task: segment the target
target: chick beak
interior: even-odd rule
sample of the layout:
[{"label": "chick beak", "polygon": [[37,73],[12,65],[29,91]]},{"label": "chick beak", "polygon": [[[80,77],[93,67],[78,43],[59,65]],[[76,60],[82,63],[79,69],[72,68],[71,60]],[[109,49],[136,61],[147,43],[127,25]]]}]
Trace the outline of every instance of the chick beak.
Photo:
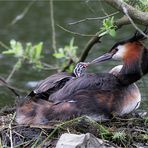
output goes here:
[{"label": "chick beak", "polygon": [[115,54],[113,53],[105,53],[105,54],[95,59],[88,64],[94,64],[98,63],[112,59],[112,56]]}]

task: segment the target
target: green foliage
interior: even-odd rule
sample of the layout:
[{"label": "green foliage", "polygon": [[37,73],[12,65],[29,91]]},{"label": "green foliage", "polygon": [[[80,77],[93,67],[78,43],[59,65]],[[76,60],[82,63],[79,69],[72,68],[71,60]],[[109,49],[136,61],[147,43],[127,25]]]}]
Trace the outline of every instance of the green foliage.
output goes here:
[{"label": "green foliage", "polygon": [[108,129],[104,126],[100,124],[99,127],[100,135],[102,139],[108,139],[108,138],[111,134]]},{"label": "green foliage", "polygon": [[144,120],[144,125],[148,125],[148,117],[145,117]]},{"label": "green foliage", "polygon": [[10,54],[14,55],[18,60],[18,61],[15,66],[18,70],[21,67],[22,63],[22,62],[26,61],[33,65],[34,68],[42,68],[42,65],[40,60],[42,56],[41,54],[43,45],[43,43],[41,42],[35,45],[32,45],[32,43],[26,43],[25,47],[23,47],[22,43],[19,42],[14,40],[11,40],[10,43],[10,49],[2,52],[2,54],[8,54],[6,55]]},{"label": "green foliage", "polygon": [[141,135],[143,139],[143,140],[147,140],[148,142],[148,134],[141,134]]},{"label": "green foliage", "polygon": [[114,140],[121,141],[121,142],[126,140],[126,135],[124,131],[119,132],[121,131],[113,133],[112,139]]},{"label": "green foliage", "polygon": [[[78,63],[77,51],[78,47],[76,46],[74,46],[74,39],[73,37],[70,41],[69,45],[67,45],[63,48],[59,48],[58,51],[53,54],[54,57],[60,61],[59,67],[63,68],[67,63],[70,59],[71,60],[76,63],[77,61]],[[74,65],[71,65],[69,69],[70,73],[73,69],[74,67]]]},{"label": "green foliage", "polygon": [[28,62],[36,65],[34,66],[37,68],[42,68],[41,61],[40,61],[42,57],[41,53],[42,51],[43,43],[41,42],[33,46],[32,43],[27,43],[26,46],[24,54],[24,58],[30,61]]},{"label": "green foliage", "polygon": [[132,0],[134,1],[128,0],[123,0],[130,5],[131,5],[137,9],[145,12],[148,12],[148,0]]},{"label": "green foliage", "polygon": [[4,54],[13,54],[15,57],[19,58],[23,56],[23,51],[24,53],[23,48],[23,47],[21,43],[19,42],[14,41],[16,40],[11,40],[10,43],[10,49],[2,52]]},{"label": "green foliage", "polygon": [[110,17],[108,18],[103,20],[102,26],[99,32],[99,36],[104,36],[102,35],[108,34],[112,36],[113,37],[117,36],[116,35],[116,26],[114,22],[115,22],[114,19],[114,17]]}]

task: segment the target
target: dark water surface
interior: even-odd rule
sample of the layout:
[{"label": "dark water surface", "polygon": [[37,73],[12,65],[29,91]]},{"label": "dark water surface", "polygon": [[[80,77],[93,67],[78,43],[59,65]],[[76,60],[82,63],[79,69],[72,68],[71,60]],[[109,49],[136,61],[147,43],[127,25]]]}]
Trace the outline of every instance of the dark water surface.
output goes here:
[{"label": "dark water surface", "polygon": [[[50,64],[56,64],[56,60],[52,56],[52,40],[50,16],[50,6],[48,1],[35,1],[32,5],[27,13],[24,18],[18,21],[12,25],[12,20],[17,16],[22,13],[27,6],[31,1],[0,1],[0,40],[7,45],[9,45],[10,40],[14,39],[23,43],[29,42],[36,43],[43,41],[44,45],[44,51],[43,51],[45,55],[43,61],[44,61]],[[85,18],[90,17],[96,17],[105,15],[100,8],[101,3],[98,1],[93,2],[91,1],[88,2],[83,0],[84,1],[55,1],[54,6],[55,24],[58,24],[67,28],[75,32],[78,32],[86,34],[93,34],[97,32],[101,23],[100,21],[89,21],[82,23],[70,26],[68,26],[68,23]],[[54,70],[42,71],[37,71],[33,69],[30,65],[24,64],[21,69],[14,74],[10,82],[14,86],[21,89],[29,92],[32,88],[30,87],[30,83],[36,82],[54,73]],[[112,47],[114,43],[131,35],[134,31],[134,29],[128,26],[121,29],[117,32],[117,36],[115,38],[107,37],[103,38],[102,43],[95,46],[88,56],[87,61],[91,60],[107,50]],[[7,78],[12,69],[12,68],[16,61],[16,59],[9,56],[4,56],[0,55],[0,76]],[[146,76],[137,83],[141,91],[142,97],[142,103],[140,108],[147,110],[148,106],[148,91],[148,76]],[[57,48],[62,47],[66,44],[68,44],[73,35],[62,30],[56,26],[56,36]],[[0,85],[0,107],[7,105],[11,105],[15,100],[15,96],[8,90]],[[121,63],[111,61],[109,62],[94,66],[89,69],[89,71],[98,72],[105,72],[112,68],[112,67]],[[75,45],[79,46],[79,53],[83,50],[90,37],[85,37],[75,36]],[[116,11],[110,8],[104,5],[104,9],[109,13]],[[0,46],[0,52],[6,49]]]}]

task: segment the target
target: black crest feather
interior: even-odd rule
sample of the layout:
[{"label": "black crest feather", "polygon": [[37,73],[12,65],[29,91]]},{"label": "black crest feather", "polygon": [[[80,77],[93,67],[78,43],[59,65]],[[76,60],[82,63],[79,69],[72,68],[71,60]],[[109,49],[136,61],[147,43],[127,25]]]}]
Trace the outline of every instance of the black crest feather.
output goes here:
[{"label": "black crest feather", "polygon": [[[142,34],[138,31],[136,31],[134,35],[131,39],[128,40],[132,42],[134,41],[143,40],[147,38],[147,37]],[[147,35],[148,35],[148,25],[143,32]]]}]

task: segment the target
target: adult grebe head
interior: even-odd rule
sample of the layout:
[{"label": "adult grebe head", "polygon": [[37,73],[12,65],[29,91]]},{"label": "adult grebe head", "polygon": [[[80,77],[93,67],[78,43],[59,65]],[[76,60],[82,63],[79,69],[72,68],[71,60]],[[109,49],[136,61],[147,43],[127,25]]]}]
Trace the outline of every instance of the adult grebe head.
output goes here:
[{"label": "adult grebe head", "polygon": [[[138,59],[139,59],[140,55],[141,57],[141,53],[143,50],[144,46],[140,41],[144,39],[147,39],[143,35],[136,32],[134,36],[131,38],[127,40],[116,43],[109,51],[110,52],[108,52],[101,56],[95,59],[91,62],[89,63],[92,64],[98,63],[111,59],[118,60],[122,60],[128,64],[132,63],[133,62]],[[148,33],[147,29],[146,32],[147,33]]]}]

